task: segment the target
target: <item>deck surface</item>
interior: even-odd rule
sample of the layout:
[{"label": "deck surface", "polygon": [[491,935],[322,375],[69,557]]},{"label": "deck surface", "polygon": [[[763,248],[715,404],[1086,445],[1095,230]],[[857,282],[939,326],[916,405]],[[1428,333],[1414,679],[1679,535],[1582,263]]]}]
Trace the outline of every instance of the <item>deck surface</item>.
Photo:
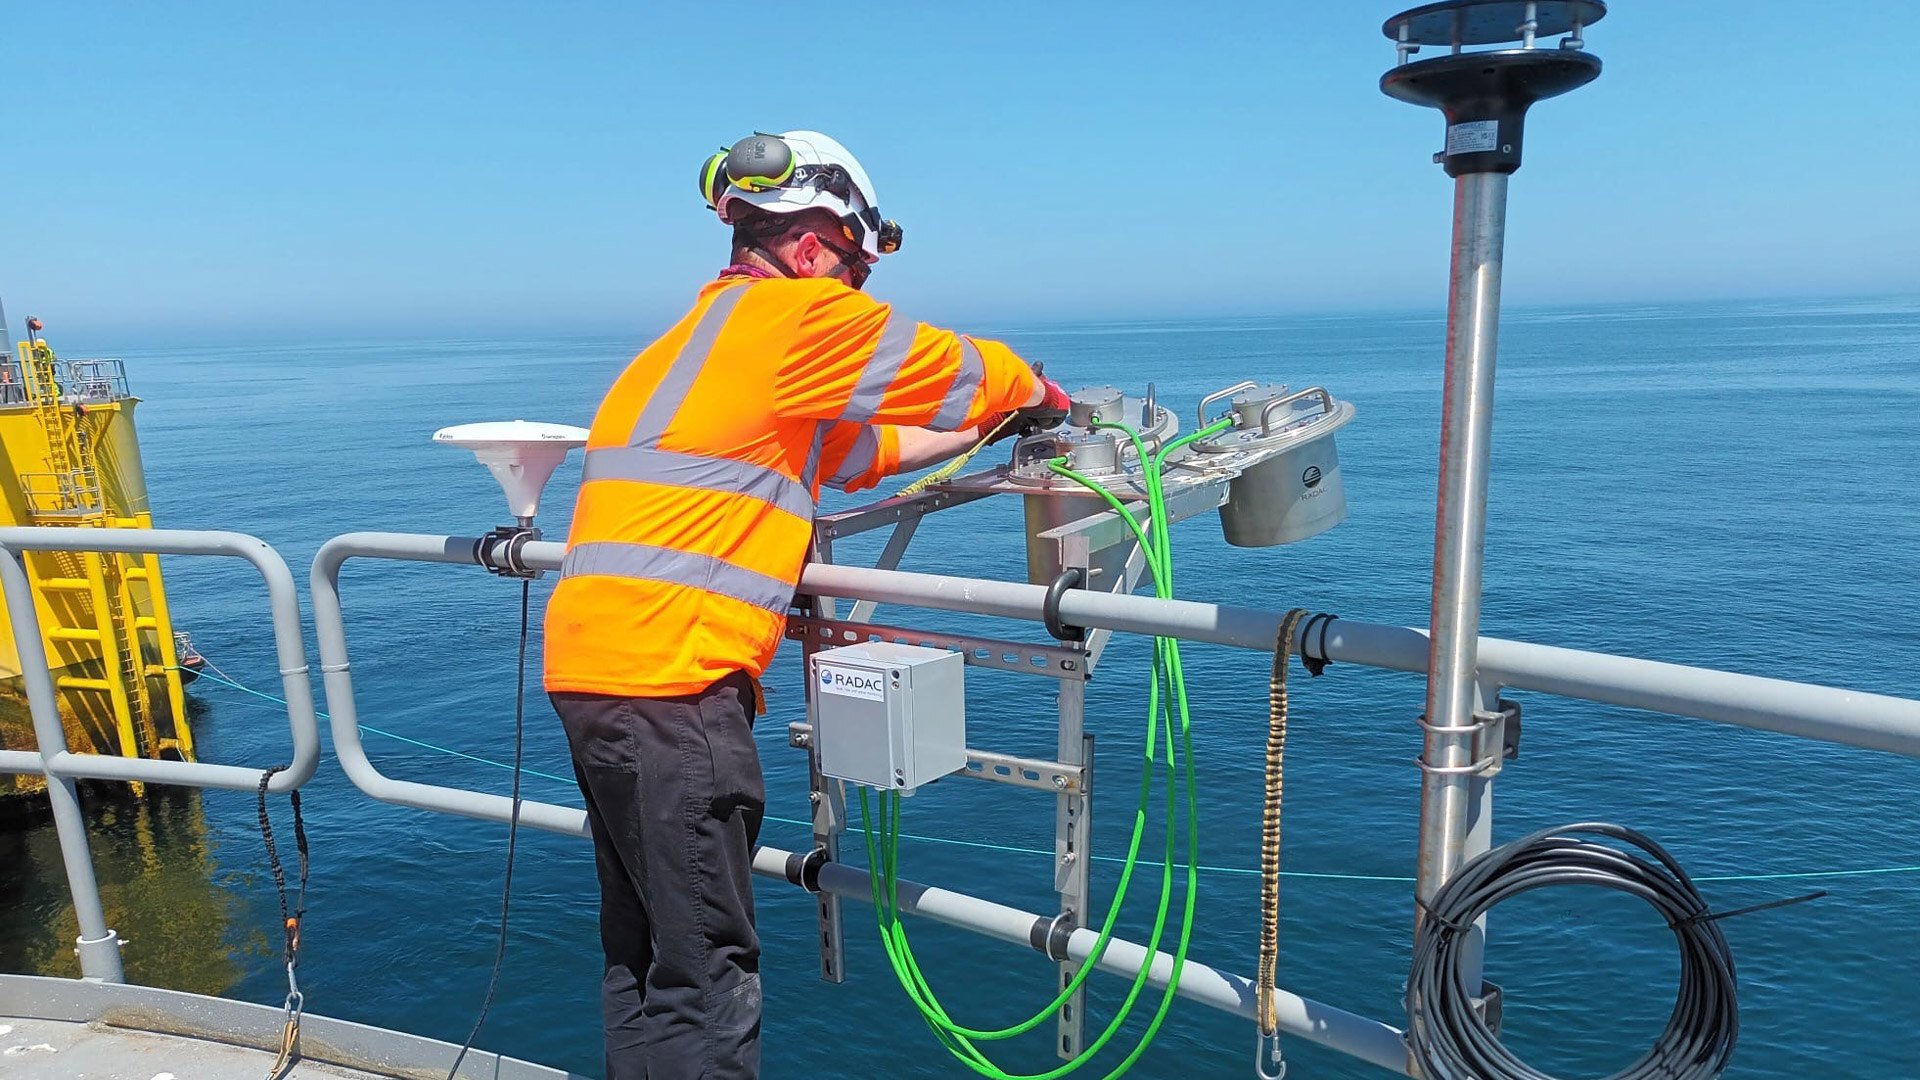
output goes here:
[{"label": "deck surface", "polygon": [[[262,1080],[272,1065],[276,1055],[253,1049],[204,1040],[76,1022],[0,1016],[0,1075],[10,1080]],[[288,1074],[288,1080],[390,1080],[393,1074],[365,1072],[300,1061]]]},{"label": "deck surface", "polygon": [[[280,1007],[142,986],[0,973],[0,1077],[4,1080],[262,1080],[275,1063],[285,1017]],[[397,1031],[309,1012],[302,1019],[300,1049],[307,1057],[296,1059],[285,1080],[443,1080],[460,1049],[455,1045]],[[458,1080],[588,1080],[573,1073],[507,1057],[477,1046],[462,1061]]]}]

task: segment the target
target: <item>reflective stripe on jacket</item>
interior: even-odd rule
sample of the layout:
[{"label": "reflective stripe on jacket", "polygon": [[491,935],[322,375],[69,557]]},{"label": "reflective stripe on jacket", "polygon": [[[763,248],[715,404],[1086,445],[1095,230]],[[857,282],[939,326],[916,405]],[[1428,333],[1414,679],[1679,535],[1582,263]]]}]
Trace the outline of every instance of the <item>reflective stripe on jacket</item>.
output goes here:
[{"label": "reflective stripe on jacket", "polygon": [[1005,345],[922,325],[831,279],[720,280],[703,289],[693,310],[632,362],[603,400],[592,427],[561,578],[546,609],[545,686],[549,690],[651,697],[696,693],[734,670],[762,674],[776,650],[811,537],[812,516],[822,482],[855,491],[899,471],[898,426],[959,430],[1027,402],[1036,384],[1028,366]]}]

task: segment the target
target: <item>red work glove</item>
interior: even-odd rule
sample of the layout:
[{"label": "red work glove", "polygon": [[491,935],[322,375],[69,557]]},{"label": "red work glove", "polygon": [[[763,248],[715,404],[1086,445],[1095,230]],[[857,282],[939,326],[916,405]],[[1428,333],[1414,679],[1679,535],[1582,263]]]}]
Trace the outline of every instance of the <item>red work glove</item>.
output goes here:
[{"label": "red work glove", "polygon": [[1022,435],[1057,427],[1067,418],[1070,404],[1069,395],[1059,384],[1041,374],[1040,368],[1036,366],[1035,373],[1043,391],[1041,403],[1017,411],[1019,419],[1010,427],[1019,428]]},{"label": "red work glove", "polygon": [[1014,412],[1000,412],[988,416],[971,430],[975,436],[991,444],[1016,435],[1017,425],[1009,422],[1015,416]]},{"label": "red work glove", "polygon": [[1043,376],[1041,365],[1036,364],[1033,370],[1043,392],[1043,398],[1039,404],[1023,409],[989,415],[973,429],[982,438],[994,442],[1013,437],[1026,435],[1058,426],[1067,416],[1070,403],[1069,395],[1061,386]]}]

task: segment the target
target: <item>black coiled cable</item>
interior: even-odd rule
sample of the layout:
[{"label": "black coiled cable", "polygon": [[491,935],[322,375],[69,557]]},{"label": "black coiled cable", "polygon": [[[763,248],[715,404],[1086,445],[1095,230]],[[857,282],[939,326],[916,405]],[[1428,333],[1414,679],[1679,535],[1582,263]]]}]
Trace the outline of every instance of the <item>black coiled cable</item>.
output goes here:
[{"label": "black coiled cable", "polygon": [[[1501,901],[1535,889],[1557,885],[1593,885],[1617,890],[1644,898],[1671,927],[1681,952],[1680,988],[1666,1029],[1643,1057],[1606,1080],[1688,1080],[1718,1076],[1728,1065],[1738,1034],[1737,985],[1733,956],[1715,920],[1737,912],[1713,914],[1677,861],[1654,841],[1633,829],[1606,823],[1582,823],[1533,833],[1472,860],[1443,885],[1425,908],[1407,988],[1408,1044],[1419,1074],[1431,1080],[1555,1080],[1507,1051],[1473,1004],[1481,986],[1469,984],[1462,958],[1472,924]],[[1654,863],[1633,852],[1568,834],[1589,833],[1630,844],[1653,856]]]}]

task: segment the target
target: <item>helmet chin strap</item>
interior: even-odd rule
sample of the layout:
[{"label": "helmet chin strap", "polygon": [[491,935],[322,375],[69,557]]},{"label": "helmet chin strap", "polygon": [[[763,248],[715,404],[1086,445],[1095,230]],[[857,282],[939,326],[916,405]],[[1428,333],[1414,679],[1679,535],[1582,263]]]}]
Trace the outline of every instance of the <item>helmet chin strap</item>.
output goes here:
[{"label": "helmet chin strap", "polygon": [[784,260],[778,257],[769,249],[755,242],[746,249],[784,277],[791,279],[800,277]]},{"label": "helmet chin strap", "polygon": [[[794,279],[802,277],[792,267],[766,247],[757,243],[748,246],[747,251],[754,255],[784,277]],[[846,269],[851,280],[846,284],[857,291],[862,290],[865,282],[865,275],[854,269],[846,254],[829,245],[822,245],[833,251],[839,261],[836,270]]]}]

